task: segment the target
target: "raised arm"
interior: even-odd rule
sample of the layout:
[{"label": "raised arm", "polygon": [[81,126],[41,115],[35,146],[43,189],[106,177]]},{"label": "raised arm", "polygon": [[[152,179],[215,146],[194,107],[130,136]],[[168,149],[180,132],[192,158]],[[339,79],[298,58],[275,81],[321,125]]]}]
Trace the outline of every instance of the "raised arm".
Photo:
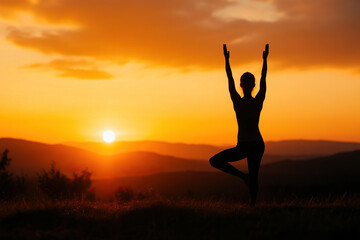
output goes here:
[{"label": "raised arm", "polygon": [[267,66],[267,59],[269,52],[269,44],[267,44],[265,45],[265,49],[263,52],[263,64],[261,77],[260,82],[260,88],[258,93],[256,97],[258,99],[262,101],[264,101],[265,97],[266,89],[266,84]]},{"label": "raised arm", "polygon": [[234,80],[232,74],[231,67],[230,69],[229,56],[230,54],[228,50],[227,49],[226,44],[223,44],[223,48],[225,60],[225,66],[228,79],[228,85],[231,98],[233,102],[234,103],[239,100],[242,98],[240,96],[236,90]]}]

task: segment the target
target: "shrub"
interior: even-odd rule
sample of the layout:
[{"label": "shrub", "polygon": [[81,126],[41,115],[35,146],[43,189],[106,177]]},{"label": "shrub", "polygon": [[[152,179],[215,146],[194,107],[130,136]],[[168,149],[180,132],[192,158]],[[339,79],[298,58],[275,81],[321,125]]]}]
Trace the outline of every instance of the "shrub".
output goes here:
[{"label": "shrub", "polygon": [[38,175],[38,180],[40,189],[49,197],[53,199],[83,198],[90,199],[94,198],[94,193],[90,189],[92,183],[90,177],[93,174],[86,169],[81,172],[81,174],[73,173],[73,179],[71,179],[64,174],[58,169],[56,168],[56,164],[54,161],[48,171],[44,170]]},{"label": "shrub", "polygon": [[122,202],[126,202],[130,201],[134,199],[134,193],[132,189],[128,187],[120,187],[116,190],[115,195],[115,199]]},{"label": "shrub", "polygon": [[9,198],[13,196],[14,187],[14,183],[13,176],[12,174],[8,172],[6,168],[9,166],[12,159],[8,157],[9,150],[7,149],[1,154],[0,169],[0,199]]},{"label": "shrub", "polygon": [[94,189],[90,189],[92,184],[91,177],[92,173],[86,169],[80,172],[80,174],[76,173],[73,173],[73,178],[71,182],[72,190],[71,188],[72,193],[75,197],[83,199],[94,200],[95,196]]},{"label": "shrub", "polygon": [[61,173],[60,169],[56,169],[56,163],[52,162],[50,169],[47,171],[43,169],[41,173],[39,174],[38,175],[38,180],[40,189],[48,196],[51,198],[57,199],[68,198],[70,194],[70,180],[66,175]]},{"label": "shrub", "polygon": [[22,173],[21,176],[15,176],[7,170],[7,168],[12,160],[12,159],[8,157],[9,150],[7,149],[1,154],[0,167],[0,199],[6,199],[4,198],[10,199],[16,196],[24,195],[24,194],[28,189],[27,190],[27,185],[25,183],[25,177]]},{"label": "shrub", "polygon": [[2,153],[1,157],[0,166],[0,171],[5,171],[7,166],[11,165],[10,164],[10,162],[12,159],[8,157],[9,150],[8,149],[4,149],[6,150]]}]

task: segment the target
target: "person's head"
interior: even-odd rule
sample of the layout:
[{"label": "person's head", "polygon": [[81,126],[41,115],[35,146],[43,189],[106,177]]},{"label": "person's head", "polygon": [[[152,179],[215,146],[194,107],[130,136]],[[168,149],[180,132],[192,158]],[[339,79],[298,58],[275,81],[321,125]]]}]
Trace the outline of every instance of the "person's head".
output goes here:
[{"label": "person's head", "polygon": [[241,76],[240,81],[240,85],[245,95],[246,94],[251,94],[251,93],[255,86],[255,78],[253,74],[249,72],[246,72]]}]

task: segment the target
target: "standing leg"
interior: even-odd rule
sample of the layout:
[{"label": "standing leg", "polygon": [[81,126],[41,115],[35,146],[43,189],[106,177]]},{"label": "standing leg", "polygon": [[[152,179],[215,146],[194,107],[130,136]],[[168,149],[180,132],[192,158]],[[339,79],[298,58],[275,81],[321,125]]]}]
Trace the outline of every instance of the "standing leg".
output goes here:
[{"label": "standing leg", "polygon": [[244,180],[246,183],[248,180],[248,176],[230,164],[228,163],[235,161],[240,160],[246,157],[246,152],[241,150],[239,147],[233,147],[235,148],[228,149],[221,152],[220,152],[212,157],[211,157],[209,161],[212,166],[220,170],[240,178]]},{"label": "standing leg", "polygon": [[255,205],[258,191],[258,173],[261,161],[264,151],[264,143],[258,142],[260,143],[254,143],[254,146],[251,147],[251,150],[247,159],[248,163],[249,175],[249,189],[251,197],[251,205]]}]

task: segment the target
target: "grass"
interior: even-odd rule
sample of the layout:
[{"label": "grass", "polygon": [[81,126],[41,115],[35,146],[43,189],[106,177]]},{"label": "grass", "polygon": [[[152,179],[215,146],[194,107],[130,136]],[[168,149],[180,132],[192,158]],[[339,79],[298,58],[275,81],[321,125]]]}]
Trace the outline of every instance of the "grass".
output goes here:
[{"label": "grass", "polygon": [[153,200],[135,201],[125,203],[109,202],[56,201],[58,202],[30,201],[1,202],[0,211],[0,239],[145,239],[360,239],[360,205],[358,199],[340,199],[332,201],[318,201],[314,199],[306,201],[295,200],[278,203],[261,202],[255,208],[248,205],[225,201],[204,201],[188,199],[178,200],[154,199]]}]

